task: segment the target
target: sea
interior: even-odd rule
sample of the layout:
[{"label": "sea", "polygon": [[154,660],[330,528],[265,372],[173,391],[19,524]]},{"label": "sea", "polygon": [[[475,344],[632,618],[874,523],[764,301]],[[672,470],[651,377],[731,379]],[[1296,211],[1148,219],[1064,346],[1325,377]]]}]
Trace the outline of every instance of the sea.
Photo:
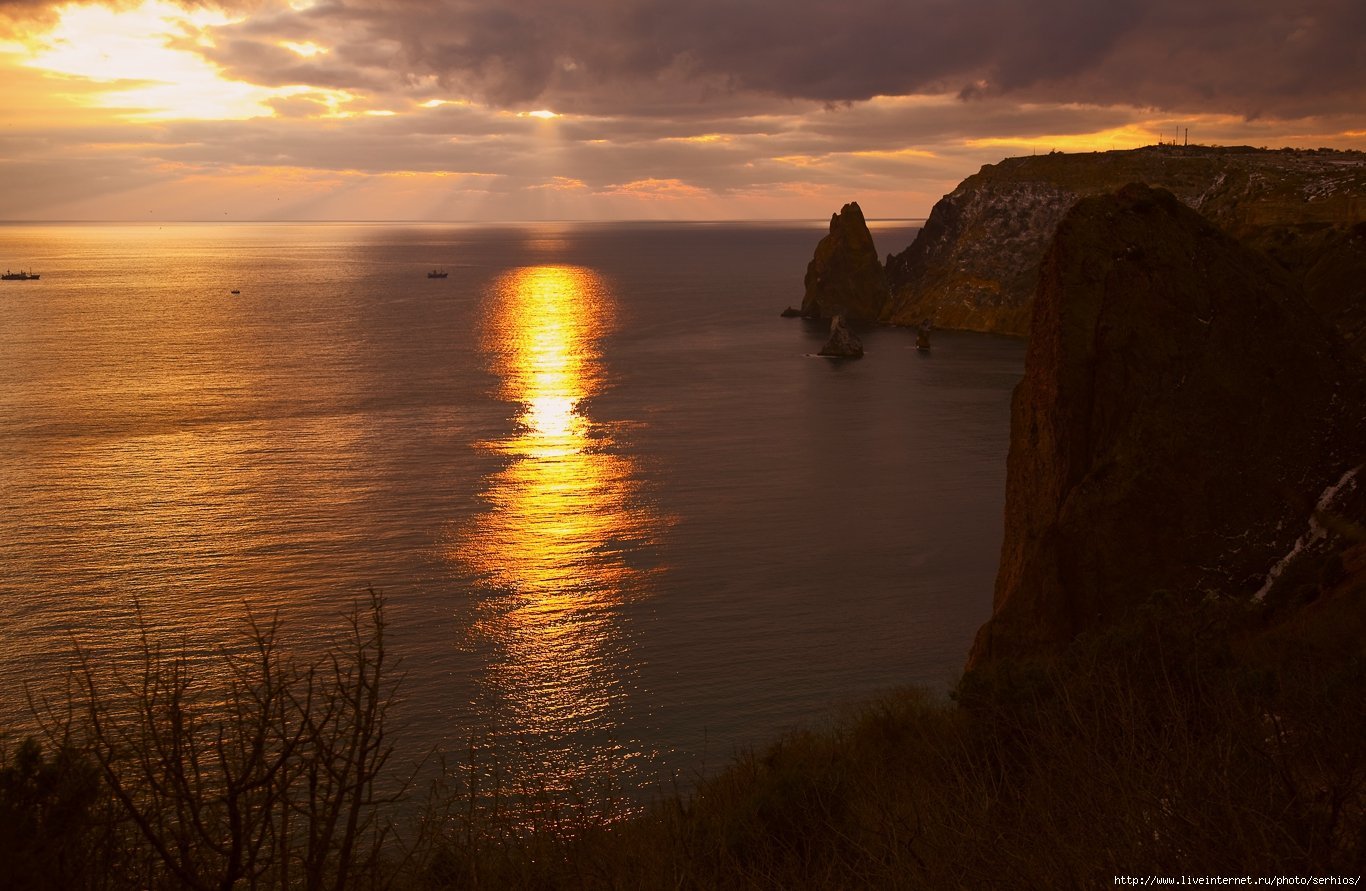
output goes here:
[{"label": "sea", "polygon": [[[1023,372],[1021,340],[939,330],[925,354],[904,328],[858,327],[867,355],[857,362],[818,358],[826,326],[778,314],[802,299],[803,275],[824,223],[637,223],[0,225],[0,266],[39,273],[40,280],[0,282],[0,736],[12,741],[35,729],[34,707],[59,701],[78,649],[97,666],[130,666],[143,640],[186,655],[212,685],[249,621],[278,621],[281,645],[306,655],[335,640],[347,614],[374,589],[386,598],[388,655],[402,663],[390,727],[401,758],[484,758],[520,787],[568,793],[604,780],[639,796],[698,777],[794,728],[819,726],[848,705],[912,684],[946,696],[989,609],[1000,544],[1011,390]],[[900,252],[917,234],[915,222],[873,223],[880,252]]]}]

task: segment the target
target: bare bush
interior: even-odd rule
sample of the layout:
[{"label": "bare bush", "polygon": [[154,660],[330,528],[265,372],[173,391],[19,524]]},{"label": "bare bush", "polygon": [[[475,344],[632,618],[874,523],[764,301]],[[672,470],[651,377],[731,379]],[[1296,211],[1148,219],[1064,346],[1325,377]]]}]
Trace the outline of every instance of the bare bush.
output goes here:
[{"label": "bare bush", "polygon": [[87,651],[79,650],[75,710],[60,732],[81,738],[123,820],[124,841],[133,855],[122,865],[128,885],[187,889],[276,888],[338,889],[386,884],[377,861],[393,823],[383,807],[403,795],[404,786],[385,792],[379,781],[394,749],[385,724],[394,697],[391,663],[386,649],[384,599],[374,592],[349,615],[345,635],[321,657],[303,665],[281,654],[278,618],[264,624],[249,616],[245,652],[225,656],[226,671],[213,682],[197,675],[184,652],[167,652],[140,622],[140,663],[135,671],[98,669]]}]

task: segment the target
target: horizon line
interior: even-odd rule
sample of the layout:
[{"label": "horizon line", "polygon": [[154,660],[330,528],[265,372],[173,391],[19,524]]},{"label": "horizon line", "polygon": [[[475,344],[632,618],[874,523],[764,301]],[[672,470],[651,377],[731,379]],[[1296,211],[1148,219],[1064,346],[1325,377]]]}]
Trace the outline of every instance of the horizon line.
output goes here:
[{"label": "horizon line", "polygon": [[[154,220],[122,219],[32,219],[0,220],[0,225],[154,225],[177,224],[326,225],[378,225],[391,224],[414,225],[522,225],[548,223],[607,224],[680,224],[759,223],[828,223],[826,217],[773,217],[769,218],[689,218],[670,219],[636,218],[595,219],[585,218],[558,218],[490,220],[354,219],[300,219],[294,220],[262,219],[176,219]],[[866,217],[865,222],[900,222],[923,223],[928,217]]]}]

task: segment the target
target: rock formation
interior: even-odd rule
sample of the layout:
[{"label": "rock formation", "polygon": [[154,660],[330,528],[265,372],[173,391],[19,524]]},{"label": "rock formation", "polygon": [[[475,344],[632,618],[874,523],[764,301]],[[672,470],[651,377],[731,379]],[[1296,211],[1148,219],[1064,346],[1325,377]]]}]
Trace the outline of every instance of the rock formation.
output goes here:
[{"label": "rock formation", "polygon": [[840,358],[861,358],[863,354],[863,348],[860,339],[848,329],[842,315],[836,315],[831,320],[829,338],[819,352],[821,356]]},{"label": "rock formation", "polygon": [[901,254],[888,257],[886,275],[891,295],[880,315],[881,321],[910,326],[929,316],[937,326],[1026,335],[1042,256],[1064,214],[1082,196],[1109,193],[1133,181],[1164,188],[1238,238],[1266,238],[1266,232],[1286,227],[1344,228],[1366,220],[1366,154],[1350,152],[1156,146],[1136,150],[1012,158],[985,167],[937,203],[917,239]]},{"label": "rock formation", "polygon": [[805,292],[800,312],[807,317],[826,318],[844,314],[853,319],[867,321],[876,320],[887,302],[888,294],[882,266],[859,205],[852,203],[845,205],[838,214],[832,215],[828,234],[818,243],[804,279]]},{"label": "rock formation", "polygon": [[1025,372],[1013,398],[1003,546],[991,620],[979,631],[968,665],[1050,651],[1161,591],[1193,597],[1212,591],[1248,598],[1265,594],[1267,578],[1303,537],[1314,505],[1329,510],[1355,483],[1351,472],[1366,460],[1366,376],[1359,361],[1303,301],[1296,278],[1269,258],[1239,243],[1166,192],[1133,185],[1115,194],[1082,199],[1064,217],[1041,263]]},{"label": "rock formation", "polygon": [[918,236],[902,254],[888,257],[887,272],[891,297],[881,316],[892,324],[909,325],[929,317],[940,327],[1018,334],[1027,333],[1030,302],[1043,252],[1060,219],[1079,197],[1074,191],[1042,180],[1010,189],[984,188],[971,177],[937,203]]}]

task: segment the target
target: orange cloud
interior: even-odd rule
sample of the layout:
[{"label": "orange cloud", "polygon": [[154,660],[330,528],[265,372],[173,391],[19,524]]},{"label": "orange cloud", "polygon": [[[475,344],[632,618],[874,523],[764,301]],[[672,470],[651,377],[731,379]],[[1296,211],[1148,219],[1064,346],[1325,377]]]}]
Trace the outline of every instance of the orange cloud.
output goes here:
[{"label": "orange cloud", "polygon": [[547,182],[532,184],[525,187],[529,190],[548,190],[560,192],[582,191],[588,188],[582,180],[575,178],[563,176],[554,176]]},{"label": "orange cloud", "polygon": [[613,184],[601,190],[600,194],[663,200],[687,199],[708,197],[712,194],[707,190],[689,184],[675,178],[645,178],[622,184]]}]

